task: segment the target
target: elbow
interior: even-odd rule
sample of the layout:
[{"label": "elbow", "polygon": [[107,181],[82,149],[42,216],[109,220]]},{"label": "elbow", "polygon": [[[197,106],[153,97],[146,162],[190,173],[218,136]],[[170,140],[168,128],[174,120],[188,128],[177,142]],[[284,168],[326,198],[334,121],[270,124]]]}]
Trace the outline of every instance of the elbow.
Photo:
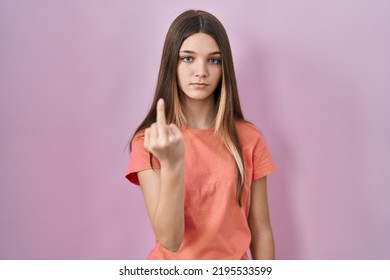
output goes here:
[{"label": "elbow", "polygon": [[175,253],[180,249],[184,236],[183,232],[178,234],[175,234],[175,236],[169,237],[160,238],[158,241],[159,244],[164,248],[172,252],[173,253]]},{"label": "elbow", "polygon": [[271,228],[269,227],[270,228],[251,230],[252,240],[261,240],[259,239],[268,240],[273,239],[273,233]]},{"label": "elbow", "polygon": [[181,245],[181,242],[172,243],[174,242],[167,244],[166,245],[162,244],[159,244],[163,247],[169,251],[173,253],[176,253],[179,249]]},{"label": "elbow", "polygon": [[180,249],[181,243],[182,242],[159,242],[160,246],[161,246],[165,249],[173,253],[175,253]]},{"label": "elbow", "polygon": [[165,249],[173,253],[177,252],[179,250],[184,239],[185,226],[184,225],[184,218],[182,219],[173,219],[173,221],[169,223],[162,223],[159,218],[158,222],[153,223],[154,227],[154,231],[156,239],[159,245]]}]

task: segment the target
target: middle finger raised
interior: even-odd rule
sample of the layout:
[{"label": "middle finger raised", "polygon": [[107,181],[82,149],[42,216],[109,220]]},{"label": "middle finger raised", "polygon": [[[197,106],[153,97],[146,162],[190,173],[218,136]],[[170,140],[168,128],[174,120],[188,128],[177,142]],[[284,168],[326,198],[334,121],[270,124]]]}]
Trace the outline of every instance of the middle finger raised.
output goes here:
[{"label": "middle finger raised", "polygon": [[157,113],[157,121],[156,119],[158,133],[158,137],[165,138],[167,137],[167,127],[165,113],[165,104],[163,99],[160,99],[157,104],[157,109],[156,107]]}]

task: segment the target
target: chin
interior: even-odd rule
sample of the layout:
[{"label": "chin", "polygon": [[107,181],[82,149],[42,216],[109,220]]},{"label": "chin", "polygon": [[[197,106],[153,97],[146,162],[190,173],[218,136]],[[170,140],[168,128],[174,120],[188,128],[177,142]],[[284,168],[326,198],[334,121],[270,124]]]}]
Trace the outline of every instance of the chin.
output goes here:
[{"label": "chin", "polygon": [[206,100],[212,97],[213,94],[211,93],[184,93],[185,98],[187,98],[191,100]]}]

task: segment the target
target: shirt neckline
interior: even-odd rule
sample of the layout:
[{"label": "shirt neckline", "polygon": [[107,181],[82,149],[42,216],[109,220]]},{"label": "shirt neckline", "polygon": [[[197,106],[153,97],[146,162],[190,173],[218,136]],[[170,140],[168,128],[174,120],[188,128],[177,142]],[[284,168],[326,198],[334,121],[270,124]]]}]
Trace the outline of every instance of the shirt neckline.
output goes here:
[{"label": "shirt neckline", "polygon": [[188,131],[196,133],[214,133],[214,128],[208,128],[202,129],[196,128],[184,127],[184,131]]}]

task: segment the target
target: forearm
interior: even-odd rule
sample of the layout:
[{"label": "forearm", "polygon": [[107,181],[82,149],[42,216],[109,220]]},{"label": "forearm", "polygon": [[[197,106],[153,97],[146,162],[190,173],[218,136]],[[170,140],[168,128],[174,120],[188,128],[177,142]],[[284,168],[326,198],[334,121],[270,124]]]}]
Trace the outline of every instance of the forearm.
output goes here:
[{"label": "forearm", "polygon": [[158,241],[162,246],[172,251],[177,251],[181,244],[184,233],[184,162],[180,162],[174,165],[164,164],[161,165],[160,176],[160,188],[159,195],[152,221],[155,234]]},{"label": "forearm", "polygon": [[274,240],[271,228],[257,233],[253,234],[252,235],[252,239],[250,247],[251,251],[252,257],[255,260],[270,260],[275,259],[275,255]]}]

